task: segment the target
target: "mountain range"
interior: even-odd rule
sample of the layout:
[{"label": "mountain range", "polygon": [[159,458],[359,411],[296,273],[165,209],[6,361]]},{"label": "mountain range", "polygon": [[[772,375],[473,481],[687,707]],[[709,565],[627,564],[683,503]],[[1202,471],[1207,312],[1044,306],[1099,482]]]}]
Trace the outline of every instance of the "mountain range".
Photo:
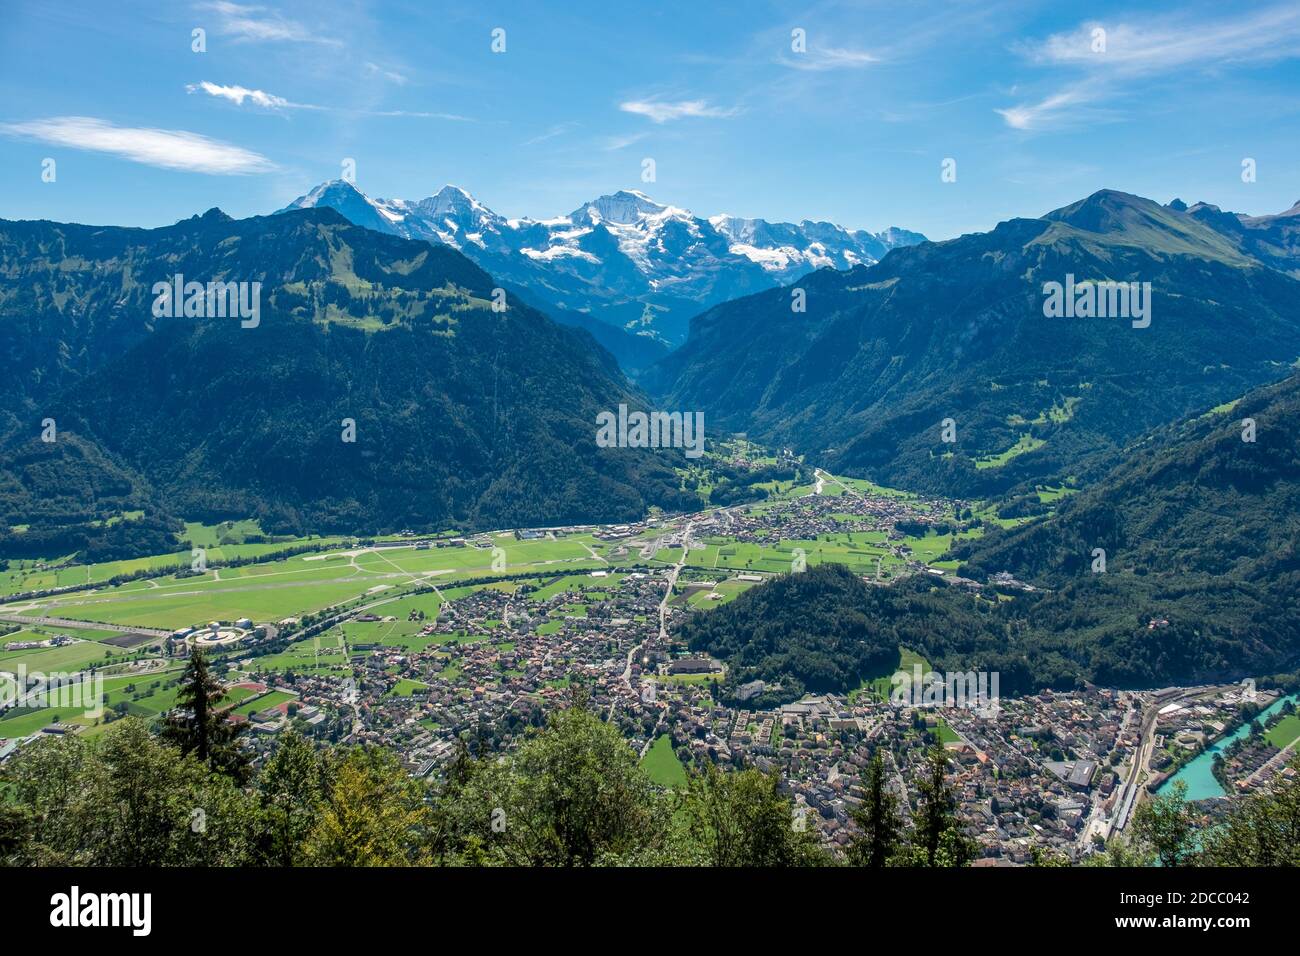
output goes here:
[{"label": "mountain range", "polygon": [[[669,452],[597,447],[595,416],[623,405],[703,411],[711,437],[740,430],[837,471],[942,496],[995,501],[1003,516],[1041,514],[1041,519],[958,545],[961,576],[988,583],[1002,570],[1040,587],[1012,602],[989,602],[930,576],[845,598],[887,632],[882,647],[915,646],[933,665],[1000,670],[1007,690],[1074,685],[1081,679],[1127,685],[1291,667],[1300,644],[1293,625],[1300,452],[1290,425],[1297,415],[1300,290],[1293,230],[1297,211],[1255,218],[1104,190],[1036,219],[1012,219],[985,233],[894,248],[873,264],[820,270],[707,309],[693,320],[688,341],[630,383],[612,355],[585,331],[560,324],[444,240],[358,225],[327,202],[237,221],[216,209],[159,230],[0,220],[0,558],[79,553],[103,559],[172,550],[179,521],[255,517],[267,533],[538,526],[634,520],[653,506],[680,512],[698,508]],[[180,275],[183,281],[258,283],[258,320],[161,310],[157,293]],[[1143,317],[1057,316],[1046,307],[1051,284],[1093,290],[1100,283],[1150,283]],[[677,235],[674,217],[636,193],[589,204],[573,216],[620,249],[610,221],[660,222],[654,248]],[[758,596],[718,619],[719,633],[697,644],[750,648],[753,674],[775,673],[776,632],[746,623]],[[728,221],[710,229],[759,244],[777,242],[769,225]],[[488,212],[468,207],[473,249],[488,248]],[[818,687],[820,642],[810,638],[800,680]],[[420,213],[453,222],[454,195]],[[1111,561],[1104,575],[1088,569],[1096,547]],[[1257,428],[1256,442],[1241,441],[1245,418]],[[849,659],[841,684],[866,665]]]},{"label": "mountain range", "polygon": [[[772,289],[714,307],[694,319],[687,342],[644,375],[640,382],[668,406],[702,410],[716,425],[803,452],[829,468],[891,484],[950,496],[1035,495],[1039,485],[1069,483],[1096,467],[1111,465],[1127,444],[1148,430],[1238,397],[1253,387],[1282,378],[1300,354],[1300,285],[1288,244],[1294,215],[1252,220],[1105,190],[1037,219],[1012,219],[985,233],[895,249],[877,264],[811,274],[800,281],[806,311],[795,310],[792,289]],[[1080,288],[1102,282],[1149,283],[1149,326],[1124,318],[1047,317],[1048,284],[1077,282]]]},{"label": "mountain range", "polygon": [[[47,525],[85,527],[133,508],[190,516],[259,515],[268,530],[338,530],[545,525],[580,520],[628,520],[653,504],[681,510],[699,502],[682,492],[666,456],[638,449],[596,447],[595,416],[620,405],[645,406],[608,354],[583,332],[559,325],[522,302],[505,299],[503,312],[493,308],[496,281],[453,248],[403,239],[353,225],[330,208],[235,220],[216,209],[169,227],[149,230],[0,220],[0,374],[7,383],[0,401],[0,523],[30,525],[25,541],[36,543]],[[158,315],[156,283],[170,284],[177,274],[187,281],[260,283],[260,316],[254,327],[236,318]],[[56,429],[42,441],[46,420]]]},{"label": "mountain range", "polygon": [[1176,199],[1169,204],[1172,209],[1182,211],[1213,229],[1233,243],[1238,250],[1264,263],[1294,276],[1300,277],[1300,200],[1289,209],[1273,215],[1251,216],[1223,211],[1217,206],[1201,202],[1189,207]]},{"label": "mountain range", "polygon": [[328,206],[355,224],[382,232],[451,246],[559,321],[585,327],[628,368],[642,368],[684,340],[690,317],[717,303],[788,283],[818,268],[842,269],[875,262],[891,249],[923,241],[922,235],[893,227],[877,234],[809,220],[794,224],[719,215],[705,219],[677,206],[659,204],[641,192],[624,189],[583,204],[569,214],[549,219],[505,219],[456,186],[446,186],[422,200],[371,199],[349,181],[337,180],[319,185],[280,211]]}]

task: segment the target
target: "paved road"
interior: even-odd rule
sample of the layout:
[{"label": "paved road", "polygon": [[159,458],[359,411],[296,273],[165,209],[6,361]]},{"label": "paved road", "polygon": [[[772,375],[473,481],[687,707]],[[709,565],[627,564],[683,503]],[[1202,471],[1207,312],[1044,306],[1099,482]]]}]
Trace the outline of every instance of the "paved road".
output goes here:
[{"label": "paved road", "polygon": [[23,624],[35,624],[76,629],[109,630],[124,633],[144,634],[156,637],[169,637],[172,631],[142,627],[83,621],[41,616],[28,616],[12,614],[0,614],[0,620]]},{"label": "paved road", "polygon": [[1216,685],[1185,689],[1173,697],[1151,702],[1143,716],[1140,743],[1115,801],[1115,810],[1106,836],[1111,836],[1125,829],[1131,821],[1132,813],[1140,798],[1145,783],[1143,776],[1150,771],[1149,764],[1154,748],[1159,710],[1171,703],[1222,692],[1238,685]]},{"label": "paved road", "polygon": [[661,641],[668,641],[667,622],[669,603],[672,597],[675,584],[680,572],[685,564],[689,552],[690,536],[693,525],[688,521],[682,535],[682,553],[679,560],[669,573],[667,587],[659,608],[660,623],[659,636]]},{"label": "paved road", "polygon": [[[689,553],[690,535],[693,525],[688,520],[682,534],[682,554],[677,563],[669,572],[664,596],[659,606],[659,637],[661,641],[667,642],[667,620],[669,603],[672,597],[676,581]],[[645,646],[643,642],[634,646],[629,650],[621,679],[631,693],[636,694],[631,682],[632,666],[635,655]],[[612,719],[617,703],[616,698],[611,704],[608,719]]]}]

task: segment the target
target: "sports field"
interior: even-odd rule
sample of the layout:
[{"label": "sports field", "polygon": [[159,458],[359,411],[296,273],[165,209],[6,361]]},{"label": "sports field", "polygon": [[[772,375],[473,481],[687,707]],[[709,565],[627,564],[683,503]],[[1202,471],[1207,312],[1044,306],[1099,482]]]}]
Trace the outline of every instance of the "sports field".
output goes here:
[{"label": "sports field", "polygon": [[1292,714],[1283,718],[1265,733],[1266,739],[1275,746],[1282,748],[1300,740],[1300,715]]}]

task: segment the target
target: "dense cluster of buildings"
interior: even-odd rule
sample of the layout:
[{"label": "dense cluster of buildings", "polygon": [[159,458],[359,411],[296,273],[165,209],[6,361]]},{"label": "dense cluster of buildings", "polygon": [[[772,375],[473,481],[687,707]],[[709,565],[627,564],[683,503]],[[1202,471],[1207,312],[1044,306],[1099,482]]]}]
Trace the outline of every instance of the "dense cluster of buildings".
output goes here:
[{"label": "dense cluster of buildings", "polygon": [[714,535],[761,544],[847,530],[880,530],[896,538],[895,522],[940,523],[951,515],[936,504],[849,493],[811,497],[761,509],[744,507],[609,529],[608,538],[629,557],[606,570],[484,585],[443,604],[436,619],[421,621],[418,633],[393,643],[349,642],[351,678],[315,673],[294,683],[302,705],[321,708],[319,732],[395,748],[414,774],[434,774],[464,740],[488,750],[507,750],[546,719],[547,711],[578,699],[617,722],[633,748],[642,754],[663,734],[685,764],[715,763],[780,771],[798,808],[832,846],[849,842],[866,764],[877,751],[885,758],[891,784],[909,807],[927,754],[936,743],[946,748],[964,825],[991,862],[1025,862],[1037,846],[1078,858],[1115,825],[1122,771],[1142,743],[1143,697],[1103,690],[1003,700],[991,711],[903,706],[866,693],[809,697],[770,710],[720,704],[715,691],[725,665],[672,643],[674,620],[691,613],[672,568],[637,561],[645,545],[676,549]]},{"label": "dense cluster of buildings", "polygon": [[[557,708],[580,702],[613,720],[640,755],[664,735],[684,765],[751,766],[780,773],[800,815],[833,847],[848,844],[868,762],[879,753],[904,811],[915,806],[917,786],[933,747],[944,747],[962,824],[988,864],[1028,862],[1041,849],[1076,860],[1127,825],[1135,800],[1239,722],[1246,691],[1222,688],[1134,693],[1096,688],[999,700],[981,708],[885,699],[868,687],[849,695],[815,695],[770,709],[747,706],[764,688],[738,694],[739,705],[721,704],[717,690],[727,665],[674,643],[674,625],[696,607],[723,601],[722,581],[745,586],[762,581],[766,572],[690,567],[663,559],[717,539],[760,545],[813,540],[833,533],[872,531],[909,573],[937,573],[910,553],[904,539],[926,527],[957,527],[965,505],[865,493],[842,487],[839,493],[714,510],[675,519],[656,518],[594,530],[605,546],[606,570],[556,569],[527,579],[499,579],[444,595],[436,615],[412,610],[401,619],[385,616],[382,606],[342,614],[320,626],[340,645],[294,674],[258,651],[300,625],[294,618],[258,628],[246,619],[177,631],[168,646],[177,655],[199,640],[237,644],[235,685],[251,696],[237,719],[249,723],[248,744],[264,758],[274,737],[289,727],[322,739],[390,746],[417,777],[435,774],[465,745],[482,752],[507,752]],[[1230,754],[1224,773],[1243,787],[1278,771],[1281,749],[1255,733]],[[416,547],[491,547],[492,539],[443,538]],[[437,591],[430,580],[406,594]],[[349,630],[351,624],[379,625],[373,631]],[[1029,587],[1009,578],[996,585]]]}]

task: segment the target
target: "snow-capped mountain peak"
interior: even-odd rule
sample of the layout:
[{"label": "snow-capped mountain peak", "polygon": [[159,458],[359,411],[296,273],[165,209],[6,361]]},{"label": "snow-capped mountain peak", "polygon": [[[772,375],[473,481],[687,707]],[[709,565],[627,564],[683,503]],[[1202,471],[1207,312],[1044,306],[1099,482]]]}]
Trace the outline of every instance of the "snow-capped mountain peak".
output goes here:
[{"label": "snow-capped mountain peak", "polygon": [[350,181],[336,178],[321,184],[280,211],[298,208],[326,207],[333,208],[354,224],[385,232],[393,232],[393,211],[385,209],[382,201],[371,200]]},{"label": "snow-capped mountain peak", "polygon": [[672,208],[658,203],[643,193],[633,190],[620,190],[612,194],[605,195],[583,205],[573,212],[569,218],[574,221],[604,222],[621,225],[630,225],[647,218],[659,217]]},{"label": "snow-capped mountain peak", "polygon": [[340,198],[349,197],[354,195],[363,199],[364,195],[349,181],[342,179],[337,179],[324,182],[314,188],[304,196],[300,197],[290,205],[294,208],[308,208],[327,204]]},{"label": "snow-capped mountain peak", "polygon": [[497,221],[502,218],[463,189],[457,186],[449,184],[444,186],[432,196],[416,202],[412,205],[428,215],[470,215],[477,219]]},{"label": "snow-capped mountain peak", "polygon": [[684,338],[689,318],[719,302],[790,282],[819,267],[845,268],[873,263],[892,247],[923,241],[924,237],[894,228],[878,234],[848,230],[831,222],[804,220],[797,224],[729,216],[699,217],[687,209],[661,203],[635,189],[622,189],[586,202],[568,215],[547,219],[505,219],[458,186],[448,185],[420,200],[371,199],[350,182],[336,180],[321,184],[280,211],[329,205],[357,225],[405,237],[443,243],[463,252],[496,278],[525,289],[552,312],[580,312],[641,334],[652,334],[674,344]]}]

